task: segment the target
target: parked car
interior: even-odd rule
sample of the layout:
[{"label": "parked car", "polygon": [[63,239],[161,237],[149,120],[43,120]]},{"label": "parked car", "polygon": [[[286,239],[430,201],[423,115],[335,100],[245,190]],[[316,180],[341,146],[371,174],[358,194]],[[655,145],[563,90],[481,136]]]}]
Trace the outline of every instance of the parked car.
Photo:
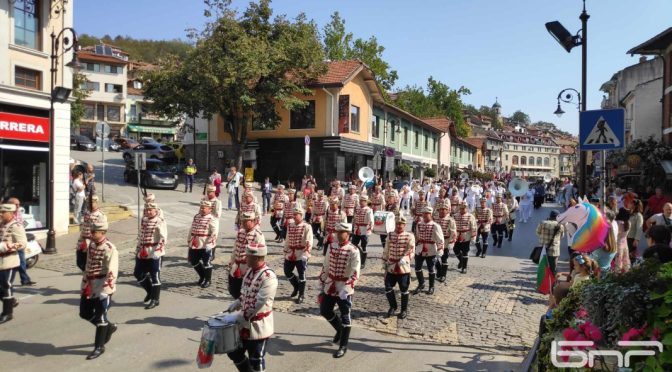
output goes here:
[{"label": "parked car", "polygon": [[91,139],[83,135],[70,135],[70,143],[71,149],[85,151],[96,151],[97,145]]},{"label": "parked car", "polygon": [[156,143],[158,144],[148,144],[140,145],[134,148],[124,150],[123,159],[128,162],[135,158],[135,153],[141,152],[146,153],[147,159],[160,159],[165,161],[169,163],[173,163],[177,161],[176,155],[174,150],[169,146],[163,145]]},{"label": "parked car", "polygon": [[155,139],[151,137],[142,137],[140,140],[140,144],[144,145],[147,144],[160,144],[160,142]]},{"label": "parked car", "polygon": [[110,151],[114,151],[118,152],[121,151],[121,145],[118,143],[114,141],[110,141],[109,144],[108,148]]},{"label": "parked car", "polygon": [[[141,186],[149,188],[161,188],[176,189],[179,183],[175,165],[168,164],[158,159],[146,159],[146,170],[140,170],[140,182]],[[124,172],[124,181],[127,182],[137,184],[138,180],[136,167],[133,161],[127,163]]]},{"label": "parked car", "polygon": [[177,158],[179,162],[184,162],[187,160],[185,159],[186,153],[185,148],[183,144],[179,142],[170,142],[166,143],[167,146],[171,146],[174,150]]},{"label": "parked car", "polygon": [[121,149],[131,149],[136,147],[140,145],[138,142],[133,139],[122,137],[118,137],[114,139],[114,143],[115,142],[120,145]]}]

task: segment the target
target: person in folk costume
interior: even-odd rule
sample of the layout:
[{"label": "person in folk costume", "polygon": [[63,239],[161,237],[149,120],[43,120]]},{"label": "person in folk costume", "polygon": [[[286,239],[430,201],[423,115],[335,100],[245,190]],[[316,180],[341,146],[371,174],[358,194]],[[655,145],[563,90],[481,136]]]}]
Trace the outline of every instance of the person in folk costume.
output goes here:
[{"label": "person in folk costume", "polygon": [[281,184],[277,186],[277,190],[272,203],[272,208],[270,220],[271,225],[275,233],[276,233],[275,242],[280,242],[282,235],[282,224],[284,209],[285,204],[289,203],[289,199],[285,193],[285,186]]},{"label": "person in folk costume", "polygon": [[327,199],[324,195],[324,190],[318,190],[315,198],[313,204],[313,209],[310,220],[312,229],[313,235],[318,241],[317,248],[322,249],[324,244],[325,224],[325,217],[326,213],[329,208],[329,203]]},{"label": "person in folk costume", "polygon": [[412,233],[405,230],[407,221],[403,214],[396,219],[396,227],[395,231],[390,233],[388,238],[384,246],[384,250],[382,255],[383,265],[383,270],[385,274],[384,280],[386,296],[390,307],[387,313],[388,318],[393,316],[397,309],[396,296],[394,292],[394,288],[397,284],[401,293],[401,310],[397,317],[404,320],[408,314],[409,291],[411,276],[411,261],[413,257],[415,249],[415,238]]},{"label": "person in folk costume", "polygon": [[91,243],[88,248],[87,259],[81,285],[81,293],[79,314],[81,318],[90,322],[96,327],[94,350],[87,356],[88,360],[97,358],[105,352],[105,344],[109,342],[113,333],[117,330],[117,325],[109,322],[107,314],[111,305],[111,297],[117,291],[116,283],[118,276],[118,250],[106,237],[108,226],[107,222],[97,222],[91,225]]},{"label": "person in folk costume", "polygon": [[418,223],[422,220],[423,211],[428,205],[428,204],[425,198],[425,193],[422,189],[417,192],[418,198],[414,201],[413,210],[414,220],[412,224],[412,232],[416,233],[416,228]]},{"label": "person in folk costume", "polygon": [[447,205],[447,208],[449,215],[451,211],[451,204],[450,200],[447,195],[447,190],[444,188],[440,188],[439,195],[435,202],[434,211],[432,216],[435,221],[437,221],[439,217],[439,211],[441,206]]},{"label": "person in folk costume", "polygon": [[335,180],[332,185],[331,193],[330,194],[330,198],[335,197],[339,198],[339,203],[342,202],[342,201],[345,196],[345,191],[341,186],[341,184],[339,180]]},{"label": "person in folk costume", "polygon": [[165,220],[158,216],[158,206],[154,203],[146,203],[144,207],[145,215],[142,219],[140,234],[136,248],[136,254],[134,275],[137,280],[139,285],[144,288],[146,292],[146,296],[143,302],[148,303],[145,309],[151,309],[159,305],[160,291],[161,286],[160,277],[161,262],[162,258],[165,254],[165,246],[167,239],[167,226]]},{"label": "person in folk costume", "polygon": [[[293,287],[293,291],[290,296],[292,298],[298,295],[295,303],[299,304],[303,303],[305,299],[305,293],[307,262],[311,255],[311,251],[313,243],[313,235],[311,226],[303,220],[305,212],[301,206],[297,205],[292,212],[293,220],[288,224],[287,231],[287,237],[284,248],[284,273]],[[294,269],[296,269],[298,275],[294,275]]]},{"label": "person in folk costume", "polygon": [[[401,213],[400,212],[399,204],[396,202],[395,198],[392,194],[388,199],[386,204],[385,207],[385,211],[394,213],[395,218],[399,217]],[[386,240],[388,234],[380,234],[381,245],[385,248]]]},{"label": "person in folk costume", "polygon": [[297,193],[295,189],[288,189],[288,201],[284,204],[283,217],[281,227],[281,238],[279,242],[283,242],[286,238],[287,230],[287,226],[292,218],[293,211],[295,207],[299,202],[297,199]]},{"label": "person in folk costume", "polygon": [[493,221],[491,228],[492,233],[493,237],[493,246],[495,246],[500,249],[504,238],[505,231],[507,230],[507,223],[509,215],[509,210],[505,203],[503,203],[501,194],[496,194],[495,201],[492,205]]},{"label": "person in folk costume", "polygon": [[479,205],[474,212],[474,215],[478,224],[478,228],[476,240],[476,246],[477,250],[476,255],[478,257],[484,258],[487,252],[488,246],[488,237],[493,220],[493,213],[491,209],[487,207],[487,198],[481,197]]},{"label": "person in folk costume", "polygon": [[459,195],[459,191],[457,187],[453,187],[451,194],[450,200],[451,206],[450,215],[454,218],[459,212],[461,201],[462,201]]},{"label": "person in folk costume", "polygon": [[341,209],[345,212],[347,219],[347,223],[352,223],[356,207],[357,207],[359,197],[356,193],[356,186],[350,185],[348,192],[344,197],[342,201]]},{"label": "person in folk costume", "polygon": [[[212,206],[211,210],[211,214],[216,220],[216,226],[219,231],[219,220],[222,215],[222,204],[221,200],[217,197],[216,192],[217,188],[213,185],[206,185],[206,196],[201,200],[206,200],[210,202]],[[215,259],[216,251],[216,247],[213,247],[210,259],[211,261]],[[219,232],[217,231],[217,236]]]},{"label": "person in folk costume", "polygon": [[340,202],[337,197],[332,197],[330,200],[330,206],[325,215],[325,233],[323,249],[323,255],[326,255],[328,246],[336,240],[335,234],[338,224],[347,222],[347,218],[344,212],[339,209]]},{"label": "person in folk costume", "polygon": [[394,190],[392,182],[387,182],[386,185],[384,192],[385,200],[388,200],[389,196],[393,196],[395,197],[394,201],[399,202],[399,193],[395,188]]},{"label": "person in folk costume", "polygon": [[97,195],[92,195],[89,200],[91,205],[88,211],[84,215],[82,223],[80,225],[80,235],[77,243],[76,256],[76,265],[81,271],[85,271],[86,259],[86,253],[91,242],[91,226],[95,223],[107,222],[107,218],[106,216],[100,207],[99,200]]},{"label": "person in folk costume", "polygon": [[218,229],[218,220],[211,215],[212,205],[209,201],[201,200],[199,213],[194,216],[187,244],[189,248],[188,255],[188,260],[199,276],[198,285],[205,289],[211,285],[212,270],[211,258],[212,250],[216,246]]},{"label": "person in folk costume", "polygon": [[443,233],[445,249],[439,260],[437,258],[436,262],[437,280],[440,282],[445,282],[447,271],[447,262],[450,250],[453,249],[457,238],[457,230],[455,221],[449,213],[451,209],[450,199],[444,199],[443,203],[437,205],[439,212],[438,217],[436,221],[440,226]]},{"label": "person in folk costume", "polygon": [[[321,290],[318,300],[320,304],[320,313],[331,325],[337,331],[332,341],[339,344],[339,349],[333,354],[334,358],[341,358],[346,354],[351,328],[351,318],[352,298],[360,273],[360,250],[350,242],[350,234],[352,230],[352,225],[347,223],[339,223],[336,227],[337,240],[330,244],[328,253],[325,257],[322,269],[318,277],[320,282]],[[334,306],[339,306],[340,318],[335,315]]]},{"label": "person in folk costume", "polygon": [[418,294],[425,288],[424,284],[423,263],[426,262],[429,274],[429,287],[426,293],[430,295],[434,293],[436,258],[437,255],[442,256],[444,248],[444,237],[441,228],[432,218],[433,209],[427,205],[422,211],[422,220],[417,224],[415,234],[416,241],[415,256],[415,271],[418,281],[418,285],[412,293]]},{"label": "person in folk costume", "polygon": [[241,216],[241,228],[238,230],[229,262],[230,269],[228,279],[228,290],[230,295],[236,300],[240,297],[244,274],[248,268],[245,263],[247,263],[245,253],[248,247],[253,244],[262,245],[266,244],[265,238],[256,219],[257,216],[252,212],[244,212]]},{"label": "person in folk costume", "polygon": [[277,275],[264,263],[268,252],[265,243],[251,243],[246,248],[245,254],[247,270],[242,280],[241,296],[228,306],[227,312],[236,311],[235,318],[240,327],[240,337],[242,341],[242,346],[232,352],[227,353],[228,358],[233,361],[238,371],[244,372],[251,371],[264,371],[266,367],[265,355],[268,341],[274,333],[273,303],[278,284]]},{"label": "person in folk costume", "polygon": [[20,265],[19,251],[24,250],[27,246],[27,238],[23,224],[18,221],[15,216],[17,208],[15,204],[7,203],[0,206],[0,293],[2,300],[2,312],[0,315],[0,324],[5,323],[13,319],[13,311],[16,301],[13,295],[12,277],[13,273]]},{"label": "person in folk costume", "polygon": [[368,201],[368,196],[359,196],[359,207],[356,209],[354,217],[354,231],[352,239],[353,244],[361,249],[361,269],[365,268],[367,255],[368,238],[372,232],[374,221],[372,209],[367,205]]},{"label": "person in folk costume", "polygon": [[252,183],[245,182],[243,185],[243,194],[248,193],[253,195],[253,201],[255,204],[259,204],[258,201],[258,200],[254,194],[254,191]]},{"label": "person in folk costume", "polygon": [[460,211],[455,218],[455,220],[457,231],[457,239],[454,246],[454,252],[459,260],[458,269],[461,269],[463,274],[466,273],[467,265],[469,256],[468,255],[470,248],[470,243],[475,241],[478,229],[478,224],[474,216],[468,210],[468,205],[466,201],[462,201],[460,204]]},{"label": "person in folk costume", "polygon": [[235,225],[237,226],[236,232],[240,228],[241,222],[241,217],[242,213],[249,212],[254,213],[256,217],[255,220],[258,225],[261,221],[262,212],[261,208],[258,203],[255,202],[253,193],[250,191],[245,191],[243,195],[243,199],[236,217],[236,221]]},{"label": "person in folk costume", "polygon": [[[151,193],[147,193],[147,194],[144,198],[144,202],[147,203],[156,203],[156,199],[155,194]],[[164,214],[162,209],[157,205],[157,207],[156,209],[159,217],[165,220]]]},{"label": "person in folk costume", "polygon": [[513,232],[515,229],[515,221],[518,209],[518,202],[515,197],[512,196],[511,192],[506,191],[506,201],[505,203],[507,207],[509,214],[506,228],[505,232],[505,236],[509,242],[512,241]]},{"label": "person in folk costume", "polygon": [[385,196],[381,191],[381,187],[379,185],[375,185],[374,187],[374,191],[370,198],[371,200],[371,207],[373,212],[375,212],[385,210],[386,202],[387,198]]}]

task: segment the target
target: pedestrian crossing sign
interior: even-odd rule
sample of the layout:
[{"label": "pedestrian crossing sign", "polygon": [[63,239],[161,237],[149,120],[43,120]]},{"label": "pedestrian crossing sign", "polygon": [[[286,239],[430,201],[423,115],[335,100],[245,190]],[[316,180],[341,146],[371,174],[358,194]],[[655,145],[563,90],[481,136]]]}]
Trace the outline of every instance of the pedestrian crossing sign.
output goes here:
[{"label": "pedestrian crossing sign", "polygon": [[619,109],[597,110],[585,111],[580,113],[580,148],[582,151],[591,150],[607,150],[624,148],[625,127],[624,118],[624,109],[620,108]]}]

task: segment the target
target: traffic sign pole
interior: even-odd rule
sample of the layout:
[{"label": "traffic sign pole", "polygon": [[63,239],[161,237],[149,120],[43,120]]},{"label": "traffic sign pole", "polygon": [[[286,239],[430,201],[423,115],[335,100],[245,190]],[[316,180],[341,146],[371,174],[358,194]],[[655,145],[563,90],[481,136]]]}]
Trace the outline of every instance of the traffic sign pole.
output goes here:
[{"label": "traffic sign pole", "polygon": [[105,176],[105,158],[104,154],[105,150],[105,137],[109,136],[110,130],[110,125],[103,121],[101,121],[96,123],[96,131],[97,135],[101,138],[101,146],[102,168],[102,172],[101,195],[101,199],[103,203],[105,200],[104,194]]}]

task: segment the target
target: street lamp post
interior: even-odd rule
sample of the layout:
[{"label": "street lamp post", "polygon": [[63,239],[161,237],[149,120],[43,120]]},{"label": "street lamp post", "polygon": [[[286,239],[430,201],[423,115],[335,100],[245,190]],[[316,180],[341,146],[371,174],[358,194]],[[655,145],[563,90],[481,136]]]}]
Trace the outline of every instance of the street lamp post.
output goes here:
[{"label": "street lamp post", "polygon": [[[65,66],[76,69],[80,67],[77,58],[77,51],[79,47],[77,35],[73,28],[68,27],[63,29],[57,34],[51,32],[51,62],[50,71],[51,75],[50,88],[50,106],[49,123],[50,127],[49,154],[49,167],[48,171],[49,187],[49,195],[47,205],[47,218],[48,230],[45,250],[44,253],[48,254],[53,254],[57,253],[55,238],[54,221],[55,207],[54,209],[55,191],[54,171],[55,165],[55,117],[54,104],[57,102],[62,103],[66,102],[70,95],[71,89],[55,85],[57,77],[58,67],[58,58],[71,50],[74,51],[72,60]],[[72,40],[66,36],[65,31],[71,33]]]},{"label": "street lamp post", "polygon": [[[580,111],[586,111],[587,83],[587,24],[589,17],[585,5],[585,0],[583,0],[583,9],[579,18],[581,21],[582,27],[580,31],[581,37],[578,31],[576,35],[571,35],[561,23],[557,21],[549,22],[545,24],[547,30],[565,50],[569,53],[573,47],[581,45],[582,49],[582,63],[581,72],[582,76],[581,89],[581,93],[583,99],[580,103]],[[585,195],[586,189],[586,170],[587,156],[585,151],[580,150],[579,171],[579,195]]]}]

